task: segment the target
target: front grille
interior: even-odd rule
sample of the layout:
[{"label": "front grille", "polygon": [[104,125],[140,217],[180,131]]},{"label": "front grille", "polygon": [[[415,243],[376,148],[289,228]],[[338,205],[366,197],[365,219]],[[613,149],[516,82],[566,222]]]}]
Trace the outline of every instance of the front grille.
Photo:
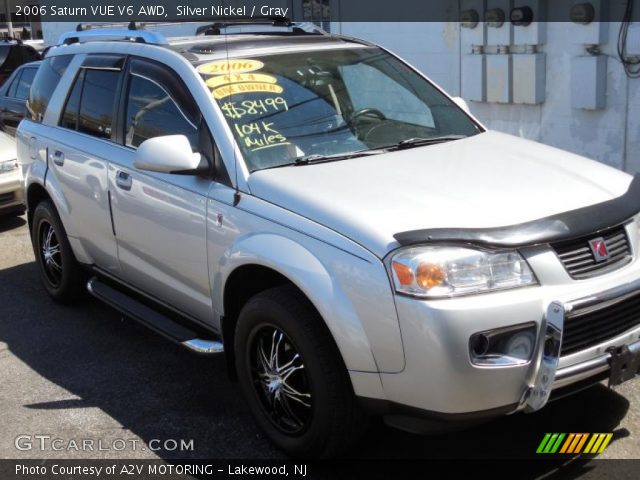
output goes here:
[{"label": "front grille", "polygon": [[9,192],[9,193],[0,194],[0,205],[7,204],[12,202],[15,200],[15,196],[13,192]]},{"label": "front grille", "polygon": [[[631,261],[632,255],[628,238],[624,226],[620,226],[608,230],[575,240],[554,244],[552,246],[570,276],[575,279],[583,279],[606,273],[619,268]],[[609,259],[597,262],[588,242],[600,237],[604,239],[609,255]]]},{"label": "front grille", "polygon": [[594,346],[640,325],[640,292],[615,303],[596,310],[592,308],[568,314],[565,319],[561,351],[561,355],[567,355]]}]

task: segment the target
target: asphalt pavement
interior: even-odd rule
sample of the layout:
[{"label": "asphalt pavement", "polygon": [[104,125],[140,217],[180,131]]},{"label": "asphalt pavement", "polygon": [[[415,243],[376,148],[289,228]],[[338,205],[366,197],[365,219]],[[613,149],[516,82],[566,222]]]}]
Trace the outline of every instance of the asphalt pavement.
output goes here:
[{"label": "asphalt pavement", "polygon": [[[236,384],[227,379],[223,357],[199,357],[176,346],[98,302],[89,298],[73,305],[59,305],[50,300],[40,283],[24,217],[0,218],[0,389],[0,458],[68,458],[77,459],[100,458],[248,458],[259,459],[286,458],[264,436],[253,421]],[[470,457],[485,458],[535,458],[535,450],[546,432],[614,432],[613,440],[600,458],[640,459],[640,381],[635,381],[611,390],[599,385],[572,396],[553,402],[536,414],[516,414],[460,432],[434,436],[417,436],[394,430],[374,420],[367,436],[347,457],[385,459],[425,459]],[[93,449],[85,448],[93,442]]]}]

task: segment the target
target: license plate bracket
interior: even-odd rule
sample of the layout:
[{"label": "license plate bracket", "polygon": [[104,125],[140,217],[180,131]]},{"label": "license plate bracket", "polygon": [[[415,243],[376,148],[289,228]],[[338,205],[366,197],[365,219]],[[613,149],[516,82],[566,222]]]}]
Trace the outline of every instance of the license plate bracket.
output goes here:
[{"label": "license plate bracket", "polygon": [[635,353],[630,350],[627,345],[619,347],[614,347],[608,351],[611,355],[610,362],[609,388],[618,385],[635,378],[640,372],[640,351]]}]

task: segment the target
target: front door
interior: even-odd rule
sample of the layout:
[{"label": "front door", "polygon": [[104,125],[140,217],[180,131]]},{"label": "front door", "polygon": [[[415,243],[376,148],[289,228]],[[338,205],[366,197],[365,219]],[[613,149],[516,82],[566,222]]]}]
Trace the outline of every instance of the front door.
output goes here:
[{"label": "front door", "polygon": [[119,152],[111,157],[108,170],[109,188],[112,194],[112,212],[123,279],[141,290],[205,323],[210,323],[213,317],[207,264],[206,221],[207,195],[212,180],[203,176],[168,174],[140,171],[133,166],[136,149],[145,140],[152,137],[181,134],[188,138],[194,150],[211,159],[213,147],[210,142],[202,141],[209,135],[208,130],[201,122],[199,111],[183,83],[176,74],[156,62],[133,58],[126,73],[122,108]]}]

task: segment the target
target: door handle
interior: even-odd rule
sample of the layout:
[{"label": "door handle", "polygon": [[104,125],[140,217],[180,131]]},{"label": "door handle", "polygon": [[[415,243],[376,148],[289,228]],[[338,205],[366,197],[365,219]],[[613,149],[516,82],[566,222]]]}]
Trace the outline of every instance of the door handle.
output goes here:
[{"label": "door handle", "polygon": [[116,171],[116,185],[120,188],[127,191],[131,190],[132,184],[132,179],[131,175],[125,172],[121,171]]},{"label": "door handle", "polygon": [[52,159],[53,163],[59,166],[63,166],[65,158],[64,157],[64,153],[58,150],[52,155]]}]

